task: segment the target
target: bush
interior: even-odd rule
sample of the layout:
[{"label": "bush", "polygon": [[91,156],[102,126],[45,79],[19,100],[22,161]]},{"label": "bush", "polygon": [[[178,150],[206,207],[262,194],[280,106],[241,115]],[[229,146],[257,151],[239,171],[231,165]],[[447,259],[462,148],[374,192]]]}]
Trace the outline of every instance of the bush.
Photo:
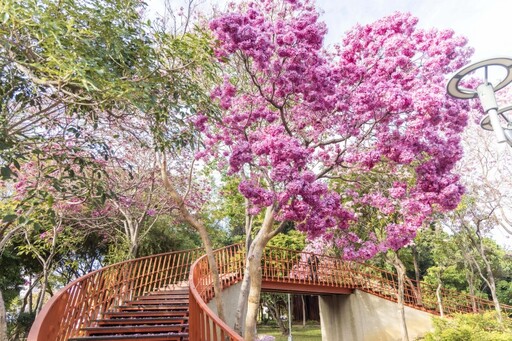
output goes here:
[{"label": "bush", "polygon": [[26,338],[31,327],[35,319],[35,313],[22,312],[17,315],[13,316],[8,319],[8,332],[9,340],[18,340]]},{"label": "bush", "polygon": [[434,331],[426,334],[423,340],[428,341],[512,341],[512,320],[508,318],[504,317],[503,326],[500,326],[494,312],[487,312],[483,314],[457,314],[449,318],[434,317]]}]

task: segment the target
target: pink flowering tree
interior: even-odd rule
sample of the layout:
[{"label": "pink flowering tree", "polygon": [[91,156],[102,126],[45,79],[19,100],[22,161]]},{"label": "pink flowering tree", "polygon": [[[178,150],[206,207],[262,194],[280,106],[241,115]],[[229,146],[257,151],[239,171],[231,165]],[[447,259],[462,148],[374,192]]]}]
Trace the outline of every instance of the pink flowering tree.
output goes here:
[{"label": "pink flowering tree", "polygon": [[[256,316],[260,295],[261,274],[259,267],[263,249],[270,239],[280,232],[285,222],[292,222],[311,238],[323,237],[333,241],[342,249],[346,258],[369,258],[380,252],[405,246],[414,238],[415,233],[434,212],[456,208],[463,190],[451,169],[462,154],[459,135],[466,123],[466,105],[445,95],[445,76],[465,64],[472,51],[464,47],[467,42],[450,31],[424,30],[416,28],[417,19],[408,14],[395,13],[370,25],[354,27],[335,48],[324,50],[323,39],[327,31],[311,1],[277,1],[246,2],[211,21],[209,25],[217,40],[216,55],[223,64],[224,82],[212,94],[222,108],[223,116],[217,120],[208,120],[206,116],[197,116],[196,124],[206,137],[206,151],[199,156],[225,157],[227,173],[242,178],[238,191],[246,197],[249,215],[263,214],[263,221],[249,248],[239,308],[247,304],[245,340],[253,340],[256,335]],[[378,236],[358,224],[360,212],[370,212],[388,217]]]},{"label": "pink flowering tree", "polygon": [[[88,217],[79,218],[78,223],[85,218],[94,226],[98,226],[97,230],[101,230],[101,226],[106,224],[112,231],[115,237],[122,241],[122,260],[129,258],[136,258],[141,243],[162,215],[178,222],[179,209],[176,203],[161,185],[161,167],[157,153],[153,150],[132,142],[128,136],[123,136],[121,145],[113,148],[110,158],[105,167],[105,171],[108,175],[105,181],[105,186],[109,194],[104,203],[97,204]],[[181,155],[174,155],[172,162],[168,163],[166,171],[172,177],[173,185],[181,195],[189,210],[196,212],[200,212],[208,194],[208,185],[201,181],[201,177],[194,174],[194,158],[184,150]],[[192,176],[198,177],[192,182]]]},{"label": "pink flowering tree", "polygon": [[30,285],[27,295],[31,293],[34,287],[38,284],[40,293],[35,304],[36,314],[40,311],[47,298],[47,294],[53,292],[50,279],[62,258],[71,253],[82,243],[87,231],[78,230],[71,223],[70,218],[76,215],[83,210],[87,201],[91,200],[91,194],[102,187],[96,186],[98,173],[96,167],[85,169],[74,161],[88,159],[88,154],[82,151],[70,155],[74,149],[71,144],[67,145],[61,145],[51,142],[46,145],[42,146],[42,150],[51,149],[53,154],[51,158],[46,155],[35,157],[24,163],[18,164],[16,181],[5,187],[10,189],[4,193],[1,213],[4,218],[3,223],[5,234],[0,236],[0,253],[17,236],[16,251],[20,254],[25,254],[38,262],[40,267],[36,270],[38,274],[35,279]]}]

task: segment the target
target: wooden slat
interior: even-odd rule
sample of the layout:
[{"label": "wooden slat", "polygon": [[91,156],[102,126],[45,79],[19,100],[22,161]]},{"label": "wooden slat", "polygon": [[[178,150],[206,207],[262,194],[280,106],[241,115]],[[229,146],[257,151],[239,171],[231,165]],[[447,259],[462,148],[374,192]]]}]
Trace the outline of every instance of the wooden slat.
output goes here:
[{"label": "wooden slat", "polygon": [[[124,319],[175,318],[190,316],[191,340],[242,340],[205,305],[214,298],[212,270],[202,250],[196,249],[146,257],[112,265],[87,275],[71,283],[49,301],[37,318],[29,335],[28,341],[64,341],[85,335],[86,329],[99,324],[99,319],[119,319],[119,324],[129,325]],[[356,288],[394,302],[397,301],[397,277],[394,273],[361,263],[343,261],[337,258],[278,248],[267,248],[263,254],[262,265],[263,288],[284,292],[349,293]],[[215,257],[220,275],[221,284],[224,288],[241,281],[245,266],[245,249],[240,245],[233,245],[215,251]],[[477,312],[494,308],[493,302],[454,291],[444,289],[441,294],[446,315],[458,312]],[[405,302],[407,306],[437,314],[435,287],[409,279],[405,285]],[[512,314],[512,306],[502,305],[504,313]],[[56,329],[54,321],[61,321]],[[188,282],[191,288],[184,287]],[[190,299],[186,299],[190,290]]]}]

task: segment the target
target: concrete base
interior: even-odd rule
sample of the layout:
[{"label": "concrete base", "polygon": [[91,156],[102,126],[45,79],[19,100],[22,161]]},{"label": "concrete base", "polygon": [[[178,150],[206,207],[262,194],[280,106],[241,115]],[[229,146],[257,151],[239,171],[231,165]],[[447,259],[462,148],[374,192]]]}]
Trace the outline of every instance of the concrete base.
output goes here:
[{"label": "concrete base", "polygon": [[[401,331],[400,314],[396,303],[381,298],[355,289],[352,295],[325,295],[319,297],[322,337],[323,341],[396,341],[401,340]],[[405,306],[406,321],[410,340],[422,336],[433,329],[432,314],[410,308]]]},{"label": "concrete base", "polygon": [[[238,302],[241,286],[241,282],[229,286],[222,291],[222,296],[224,304],[224,310],[226,322],[232,329],[235,321],[236,309]],[[217,312],[215,298],[207,304],[210,309],[216,314]],[[242,313],[242,330],[244,329],[245,323],[246,309]]]}]

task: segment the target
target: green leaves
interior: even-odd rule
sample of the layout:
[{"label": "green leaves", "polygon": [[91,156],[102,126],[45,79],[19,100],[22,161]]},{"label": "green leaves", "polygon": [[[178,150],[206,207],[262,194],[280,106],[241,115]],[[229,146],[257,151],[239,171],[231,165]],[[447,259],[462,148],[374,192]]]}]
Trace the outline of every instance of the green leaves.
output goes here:
[{"label": "green leaves", "polygon": [[5,12],[4,12],[0,14],[0,21],[3,23],[1,24],[6,24],[10,17],[9,13]]},{"label": "green leaves", "polygon": [[10,179],[12,174],[13,174],[11,170],[8,166],[4,166],[0,168],[0,172],[2,179],[2,180],[6,180]]},{"label": "green leaves", "polygon": [[15,221],[18,216],[15,214],[7,214],[9,215],[5,215],[2,219],[2,222],[5,223],[10,223],[14,221]]}]

